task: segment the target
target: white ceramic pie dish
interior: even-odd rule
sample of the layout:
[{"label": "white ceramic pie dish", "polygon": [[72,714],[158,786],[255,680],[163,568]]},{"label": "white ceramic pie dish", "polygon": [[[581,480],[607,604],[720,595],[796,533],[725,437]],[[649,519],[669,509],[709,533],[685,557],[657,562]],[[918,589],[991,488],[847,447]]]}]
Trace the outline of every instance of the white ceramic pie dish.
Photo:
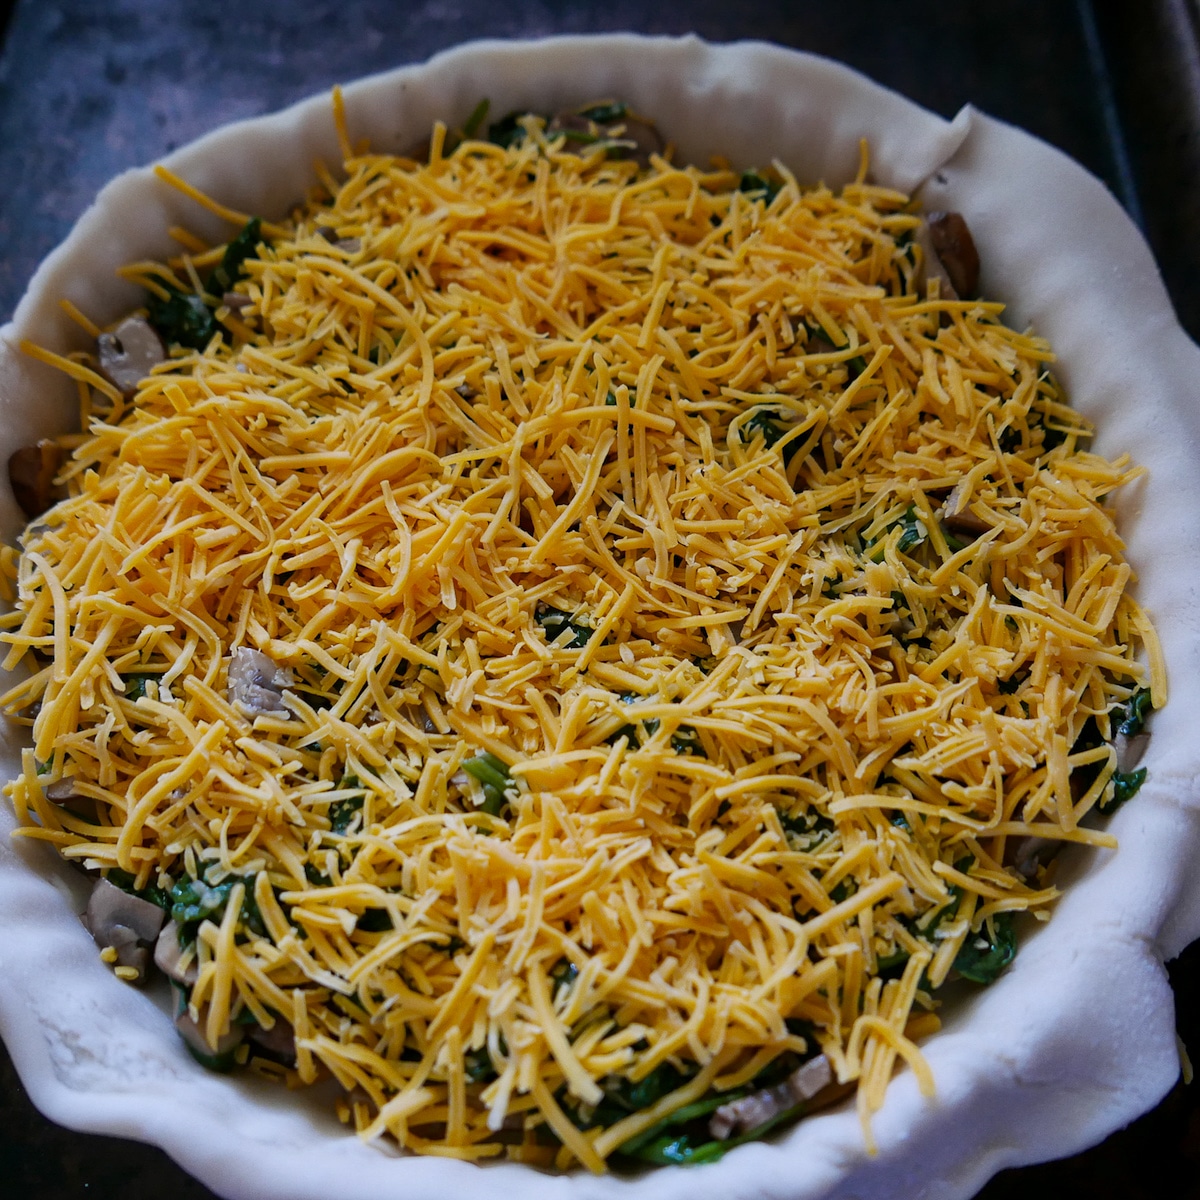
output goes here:
[{"label": "white ceramic pie dish", "polygon": [[[398,1156],[361,1143],[332,1119],[328,1098],[289,1092],[246,1077],[213,1076],[194,1063],[176,1038],[163,994],[136,992],[113,978],[77,919],[86,887],[46,846],[11,841],[12,813],[0,811],[0,1032],[36,1105],[62,1125],[153,1141],[214,1190],[232,1200],[392,1200],[465,1194],[572,1200],[632,1194],[651,1200],[848,1197],[969,1197],[1000,1168],[1075,1153],[1155,1104],[1179,1073],[1171,998],[1162,964],[1200,933],[1200,885],[1189,868],[1200,847],[1200,746],[1190,725],[1200,710],[1200,479],[1191,459],[1200,443],[1200,352],[1179,327],[1146,245],[1104,186],[1054,149],[968,108],[948,123],[835,63],[771,46],[612,36],[521,43],[479,42],[345,88],[350,133],[380,150],[400,151],[423,139],[435,118],[461,122],[483,95],[496,115],[519,107],[546,111],[604,96],[619,96],[656,119],[684,162],[722,153],[745,167],[780,158],[803,180],[843,184],[857,169],[860,137],[870,139],[873,178],[965,214],[983,258],[983,293],[1009,303],[1008,322],[1048,335],[1060,359],[1056,371],[1074,401],[1099,427],[1098,452],[1127,452],[1152,473],[1119,497],[1119,512],[1142,602],[1157,622],[1171,677],[1171,704],[1154,718],[1147,784],[1111,823],[1120,851],[1068,854],[1062,878],[1070,883],[1049,924],[1027,938],[1013,966],[998,982],[948,1013],[946,1029],[924,1045],[939,1091],[927,1102],[907,1072],[897,1077],[874,1124],[880,1150],[868,1157],[852,1107],[813,1117],[777,1140],[741,1147],[711,1167],[659,1169],[638,1178],[545,1175],[520,1166]],[[15,348],[23,337],[61,351],[83,343],[57,303],[64,296],[101,324],[140,304],[140,293],[114,276],[120,264],[173,251],[166,229],[176,223],[223,241],[224,227],[142,168],[114,180],[40,269],[0,342],[0,455],[73,424],[74,388]],[[173,171],[231,207],[277,217],[311,185],[313,158],[339,159],[328,95],[278,114],[221,129],[163,160]],[[16,774],[22,731],[0,729],[4,777]],[[11,541],[23,523],[6,487],[0,497],[0,535]]]}]

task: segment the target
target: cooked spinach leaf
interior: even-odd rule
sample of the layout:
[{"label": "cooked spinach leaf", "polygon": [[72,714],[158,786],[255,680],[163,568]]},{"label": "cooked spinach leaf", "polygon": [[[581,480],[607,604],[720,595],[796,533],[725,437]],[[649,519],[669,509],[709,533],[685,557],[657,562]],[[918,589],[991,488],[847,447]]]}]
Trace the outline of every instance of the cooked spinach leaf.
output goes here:
[{"label": "cooked spinach leaf", "polygon": [[[355,816],[362,811],[365,800],[365,791],[332,803],[329,808],[328,815],[331,825],[331,831],[337,834],[346,834]],[[361,780],[354,774],[348,773],[343,775],[339,785],[339,790],[347,790],[361,788]]]},{"label": "cooked spinach leaf", "polygon": [[742,173],[737,190],[752,196],[763,195],[765,205],[769,207],[781,189],[781,184],[753,170],[749,170]]},{"label": "cooked spinach leaf", "polygon": [[807,807],[790,814],[779,811],[779,819],[789,842],[795,844],[801,851],[810,852],[836,833],[836,825],[831,818],[812,807]]},{"label": "cooked spinach leaf", "polygon": [[166,342],[202,351],[219,329],[212,312],[200,295],[167,286],[168,298],[164,300],[153,294],[148,298],[147,307],[148,319]]},{"label": "cooked spinach leaf", "polygon": [[[741,440],[745,443],[750,443],[757,434],[762,436],[766,448],[774,447],[788,432],[787,424],[782,420],[778,410],[768,406],[756,406],[740,427]],[[785,463],[789,464],[797,449],[797,442],[791,442],[781,452]]]},{"label": "cooked spinach leaf", "polygon": [[[158,281],[169,294],[165,300],[152,293],[147,300],[147,318],[168,344],[175,344],[202,351],[221,328],[214,316],[215,309],[207,304],[201,295]],[[242,277],[246,260],[256,256],[258,246],[262,239],[260,218],[252,217],[243,228],[227,245],[220,264],[213,270],[205,283],[206,290],[219,297],[229,290]]]},{"label": "cooked spinach leaf", "polygon": [[1123,804],[1136,794],[1147,778],[1147,768],[1141,767],[1129,772],[1114,772],[1111,780],[1113,792],[1097,804],[1097,810],[1106,815],[1113,813]]},{"label": "cooked spinach leaf", "polygon": [[617,1153],[641,1157],[640,1151],[653,1144],[663,1141],[668,1130],[675,1129],[709,1115],[725,1104],[741,1098],[751,1092],[748,1087],[722,1092],[713,1092],[689,1105],[682,1107],[620,1146]]},{"label": "cooked spinach leaf", "polygon": [[590,627],[574,619],[573,615],[551,607],[541,607],[535,616],[535,620],[541,627],[548,642],[556,642],[564,632],[569,631],[571,636],[561,647],[567,649],[579,649],[586,646],[593,632]]},{"label": "cooked spinach leaf", "polygon": [[206,285],[208,290],[218,296],[230,290],[233,286],[244,274],[244,264],[246,260],[257,256],[257,248],[261,240],[261,219],[253,216],[241,231],[228,243],[221,262],[213,271]]},{"label": "cooked spinach leaf", "polygon": [[493,143],[504,148],[508,148],[517,144],[525,138],[526,134],[525,129],[521,122],[523,118],[529,115],[526,110],[517,110],[509,113],[488,127],[488,140]]},{"label": "cooked spinach leaf", "polygon": [[[626,724],[605,739],[610,746],[623,737],[627,738],[631,748],[638,749],[643,743],[643,736],[647,739],[652,738],[660,728],[661,720],[651,717],[639,722]],[[671,745],[676,754],[687,754],[702,757],[707,757],[696,729],[689,725],[679,725],[671,737]],[[645,698],[635,693],[626,693],[620,698],[623,704],[639,703]]]},{"label": "cooked spinach leaf", "polygon": [[800,1117],[808,1109],[808,1102],[802,1102],[780,1112],[756,1128],[738,1136],[723,1140],[713,1140],[705,1131],[698,1133],[667,1134],[641,1146],[629,1154],[637,1159],[657,1165],[698,1165],[719,1160],[728,1151],[747,1142],[759,1140],[775,1129]]},{"label": "cooked spinach leaf", "polygon": [[133,875],[118,868],[110,868],[104,876],[110,883],[124,891],[168,911],[172,908],[172,899],[170,892],[152,884],[143,889],[138,889],[134,886],[136,881]]},{"label": "cooked spinach leaf", "polygon": [[1114,706],[1110,711],[1110,725],[1114,731],[1128,737],[1136,736],[1143,731],[1146,720],[1151,710],[1151,694],[1149,689],[1139,688],[1124,703]]},{"label": "cooked spinach leaf", "polygon": [[364,911],[357,919],[356,928],[365,932],[385,932],[394,928],[391,916],[386,909],[371,908]]},{"label": "cooked spinach leaf", "polygon": [[265,935],[265,927],[253,894],[254,879],[235,876],[228,877],[214,886],[202,880],[185,876],[170,890],[171,915],[178,928],[181,943],[194,941],[201,923],[206,919],[218,923],[223,919],[230,895],[235,885],[241,883],[246,886],[239,917],[240,924],[247,930],[259,936]]},{"label": "cooked spinach leaf", "polygon": [[1015,957],[1017,946],[1012,914],[1007,912],[993,914],[990,920],[990,928],[986,922],[976,934],[969,933],[965,942],[954,961],[953,967],[963,977],[977,983],[986,984],[993,982]]},{"label": "cooked spinach leaf", "polygon": [[[1133,737],[1143,732],[1151,710],[1151,697],[1148,689],[1138,689],[1124,702],[1113,706],[1109,711],[1109,725],[1114,739],[1118,736]],[[1096,811],[1108,816],[1138,792],[1147,777],[1147,768],[1140,767],[1130,772],[1115,771],[1111,779],[1112,787],[1096,805]],[[1072,753],[1077,754],[1105,745],[1096,718],[1088,716],[1072,748]],[[1098,762],[1074,768],[1072,775],[1073,790],[1079,788],[1079,794],[1091,787],[1103,764]]]},{"label": "cooked spinach leaf", "polygon": [[1018,669],[1012,673],[1007,680],[997,680],[997,689],[1000,693],[1008,695],[1014,694],[1030,675],[1029,669]]},{"label": "cooked spinach leaf", "polygon": [[897,553],[907,553],[924,543],[928,536],[928,531],[915,505],[909,505],[902,516],[897,520],[892,522],[875,538],[866,543],[867,558],[875,562],[882,562],[884,558],[884,543],[888,535],[899,527],[900,533],[896,545]]},{"label": "cooked spinach leaf", "polygon": [[468,1081],[476,1083],[489,1083],[497,1078],[498,1074],[492,1061],[486,1044],[480,1047],[469,1050],[464,1054],[464,1072]]},{"label": "cooked spinach leaf", "polygon": [[135,700],[148,696],[147,683],[151,681],[158,681],[159,675],[151,673],[136,673],[123,677],[124,693],[126,699]]},{"label": "cooked spinach leaf", "polygon": [[627,105],[622,102],[611,102],[595,105],[580,111],[579,115],[600,125],[608,124],[622,121],[626,118],[628,111]]}]

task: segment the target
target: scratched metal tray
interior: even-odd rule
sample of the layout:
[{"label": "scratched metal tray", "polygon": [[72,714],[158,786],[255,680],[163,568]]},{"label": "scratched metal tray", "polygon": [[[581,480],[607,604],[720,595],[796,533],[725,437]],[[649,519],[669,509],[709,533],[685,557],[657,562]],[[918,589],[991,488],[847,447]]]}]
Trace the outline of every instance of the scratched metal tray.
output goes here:
[{"label": "scratched metal tray", "polygon": [[[425,57],[466,39],[627,30],[649,33],[696,33],[715,41],[758,38],[835,57],[947,117],[967,101],[1054,143],[1103,179],[1150,239],[1183,326],[1200,337],[1200,53],[1196,0],[1144,0],[1138,4],[993,0],[989,5],[895,5],[887,0],[702,0],[662,9],[637,0],[580,0],[555,6],[536,0],[395,3],[389,0],[212,0],[193,6],[173,0],[0,0],[0,181],[0,323],[9,318],[37,263],[63,236],[103,183],[120,170],[149,161],[221,123],[274,110],[337,82]],[[55,1200],[88,1195],[101,1200],[211,1200],[212,1195],[155,1148],[58,1129],[35,1112],[0,1047],[0,1194]],[[1151,1178],[1195,1178],[1200,1161],[1200,1099],[1180,1085],[1153,1112],[1091,1151],[1059,1162],[1004,1172],[982,1191],[984,1200],[1158,1195]],[[1200,942],[1172,965],[1182,1038],[1200,1047]]]}]

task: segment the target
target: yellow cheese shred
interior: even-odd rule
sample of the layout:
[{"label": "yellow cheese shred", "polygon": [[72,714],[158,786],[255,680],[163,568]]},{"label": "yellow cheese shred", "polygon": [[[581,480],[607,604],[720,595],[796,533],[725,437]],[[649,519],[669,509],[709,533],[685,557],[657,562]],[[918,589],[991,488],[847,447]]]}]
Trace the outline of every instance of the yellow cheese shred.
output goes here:
[{"label": "yellow cheese shred", "polygon": [[[346,1088],[345,1118],[422,1152],[604,1169],[605,1161],[720,1083],[739,1096],[764,1069],[823,1053],[868,1120],[900,1059],[934,1086],[913,1039],[936,1028],[934,991],[968,952],[993,951],[1014,912],[1044,918],[1057,893],[1047,868],[1015,869],[1023,839],[1113,844],[1088,818],[1114,796],[1111,712],[1148,683],[1163,704],[1166,671],[1105,501],[1138,471],[1088,452],[1089,430],[1054,383],[1045,341],[1001,324],[1002,305],[926,292],[910,198],[860,178],[837,193],[776,172],[768,184],[656,158],[646,170],[550,133],[537,120],[508,148],[436,132],[428,162],[369,153],[352,143],[339,97],[336,112],[345,175],[264,233],[231,290],[206,297],[218,330],[201,351],[178,346],[127,398],[88,363],[30,348],[78,380],[85,412],[62,478],[68,492],[3,559],[18,596],[1,638],[33,671],[2,702],[33,729],[23,774],[7,788],[24,829],[87,868],[191,899],[192,1016],[213,1047],[246,1017],[293,1031],[296,1059],[272,1070],[304,1084],[332,1075]],[[193,291],[224,253],[179,230],[182,258],[125,269],[160,298]],[[228,679],[235,655],[249,648],[284,671],[276,705],[250,706]],[[162,169],[159,177],[232,223],[245,219]]]}]

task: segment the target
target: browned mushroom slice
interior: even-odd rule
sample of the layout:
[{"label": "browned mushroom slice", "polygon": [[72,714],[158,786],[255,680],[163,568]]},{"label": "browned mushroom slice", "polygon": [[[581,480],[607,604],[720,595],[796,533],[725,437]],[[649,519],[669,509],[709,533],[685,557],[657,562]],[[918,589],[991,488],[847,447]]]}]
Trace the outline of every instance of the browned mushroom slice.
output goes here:
[{"label": "browned mushroom slice", "polygon": [[429,733],[437,733],[437,726],[426,708],[412,705],[404,705],[399,710],[403,718],[409,722],[417,729]]},{"label": "browned mushroom slice", "polygon": [[[369,1092],[362,1085],[357,1084],[345,1093],[344,1103],[351,1109],[356,1106],[364,1106],[371,1112],[377,1111],[377,1105]],[[521,1126],[523,1127],[524,1115],[520,1114]]]},{"label": "browned mushroom slice", "polygon": [[806,326],[805,354],[822,354],[835,352],[836,347],[828,340],[823,331],[815,332],[810,328]]},{"label": "browned mushroom slice", "polygon": [[125,892],[105,879],[99,879],[93,889],[83,920],[98,947],[116,949],[117,965],[134,969],[138,975],[130,981],[139,984],[144,981],[149,959],[148,945],[158,937],[165,917],[164,911],[156,905]]},{"label": "browned mushroom slice", "polygon": [[24,513],[31,519],[46,511],[58,497],[54,487],[54,479],[62,463],[63,453],[58,443],[50,439],[41,439],[34,445],[20,448],[11,455],[8,463],[9,477],[15,499]]},{"label": "browned mushroom slice", "polygon": [[972,539],[988,531],[991,527],[987,522],[970,511],[966,501],[967,489],[961,480],[953,489],[943,505],[940,514],[941,523],[954,534]]},{"label": "browned mushroom slice", "polygon": [[44,786],[43,795],[55,805],[91,820],[96,818],[96,802],[94,798],[79,793],[76,789],[76,781],[71,777],[65,777]]},{"label": "browned mushroom slice", "polygon": [[737,1133],[748,1133],[799,1103],[812,1098],[833,1082],[833,1074],[829,1061],[822,1053],[800,1066],[783,1083],[756,1092],[718,1108],[709,1122],[709,1132],[715,1139],[724,1140]]},{"label": "browned mushroom slice", "polygon": [[115,331],[98,335],[97,344],[100,372],[126,397],[132,396],[137,390],[139,383],[149,375],[153,367],[167,358],[166,348],[155,329],[143,317],[129,317],[118,325]]},{"label": "browned mushroom slice", "polygon": [[629,158],[637,162],[640,167],[648,166],[652,155],[662,153],[665,148],[663,140],[653,123],[629,114],[616,120],[599,123],[577,112],[565,111],[554,114],[547,126],[547,136],[552,137],[558,134],[566,134],[568,147],[574,144],[578,146],[600,141],[612,143],[611,152],[613,157]]},{"label": "browned mushroom slice", "polygon": [[937,255],[927,223],[923,219],[914,231],[914,239],[921,248],[922,256],[919,268],[914,277],[914,281],[918,294],[923,295],[928,294],[930,281],[937,279],[938,283],[938,294],[940,299],[955,300],[959,298],[948,273]]},{"label": "browned mushroom slice", "polygon": [[[564,110],[553,115],[546,127],[547,137],[553,137],[561,133],[582,135],[585,140],[595,140],[599,135],[600,126],[577,112]],[[568,136],[568,142],[574,140]]]},{"label": "browned mushroom slice", "polygon": [[633,116],[626,116],[622,121],[605,127],[606,135],[616,141],[620,156],[632,159],[641,167],[648,167],[653,155],[661,155],[665,148],[665,144],[657,129],[652,123]]},{"label": "browned mushroom slice", "polygon": [[268,1030],[256,1024],[248,1027],[247,1035],[250,1041],[268,1057],[288,1066],[294,1066],[296,1062],[295,1034],[292,1025],[283,1019],[276,1016],[274,1025]]},{"label": "browned mushroom slice", "polygon": [[317,228],[316,233],[334,247],[348,254],[357,254],[361,249],[361,239],[356,237],[342,237],[334,226],[324,225]]},{"label": "browned mushroom slice", "polygon": [[250,648],[241,647],[234,650],[228,672],[228,699],[251,716],[267,715],[287,716],[288,712],[282,698],[284,690],[293,685],[292,671],[277,664],[265,654]]},{"label": "browned mushroom slice", "polygon": [[44,786],[43,792],[47,799],[61,806],[67,806],[70,801],[77,798],[74,779],[66,777]]},{"label": "browned mushroom slice", "polygon": [[948,276],[958,297],[971,298],[976,297],[979,281],[980,261],[972,236],[965,220],[959,212],[933,212],[926,217],[930,242],[938,260]]}]

